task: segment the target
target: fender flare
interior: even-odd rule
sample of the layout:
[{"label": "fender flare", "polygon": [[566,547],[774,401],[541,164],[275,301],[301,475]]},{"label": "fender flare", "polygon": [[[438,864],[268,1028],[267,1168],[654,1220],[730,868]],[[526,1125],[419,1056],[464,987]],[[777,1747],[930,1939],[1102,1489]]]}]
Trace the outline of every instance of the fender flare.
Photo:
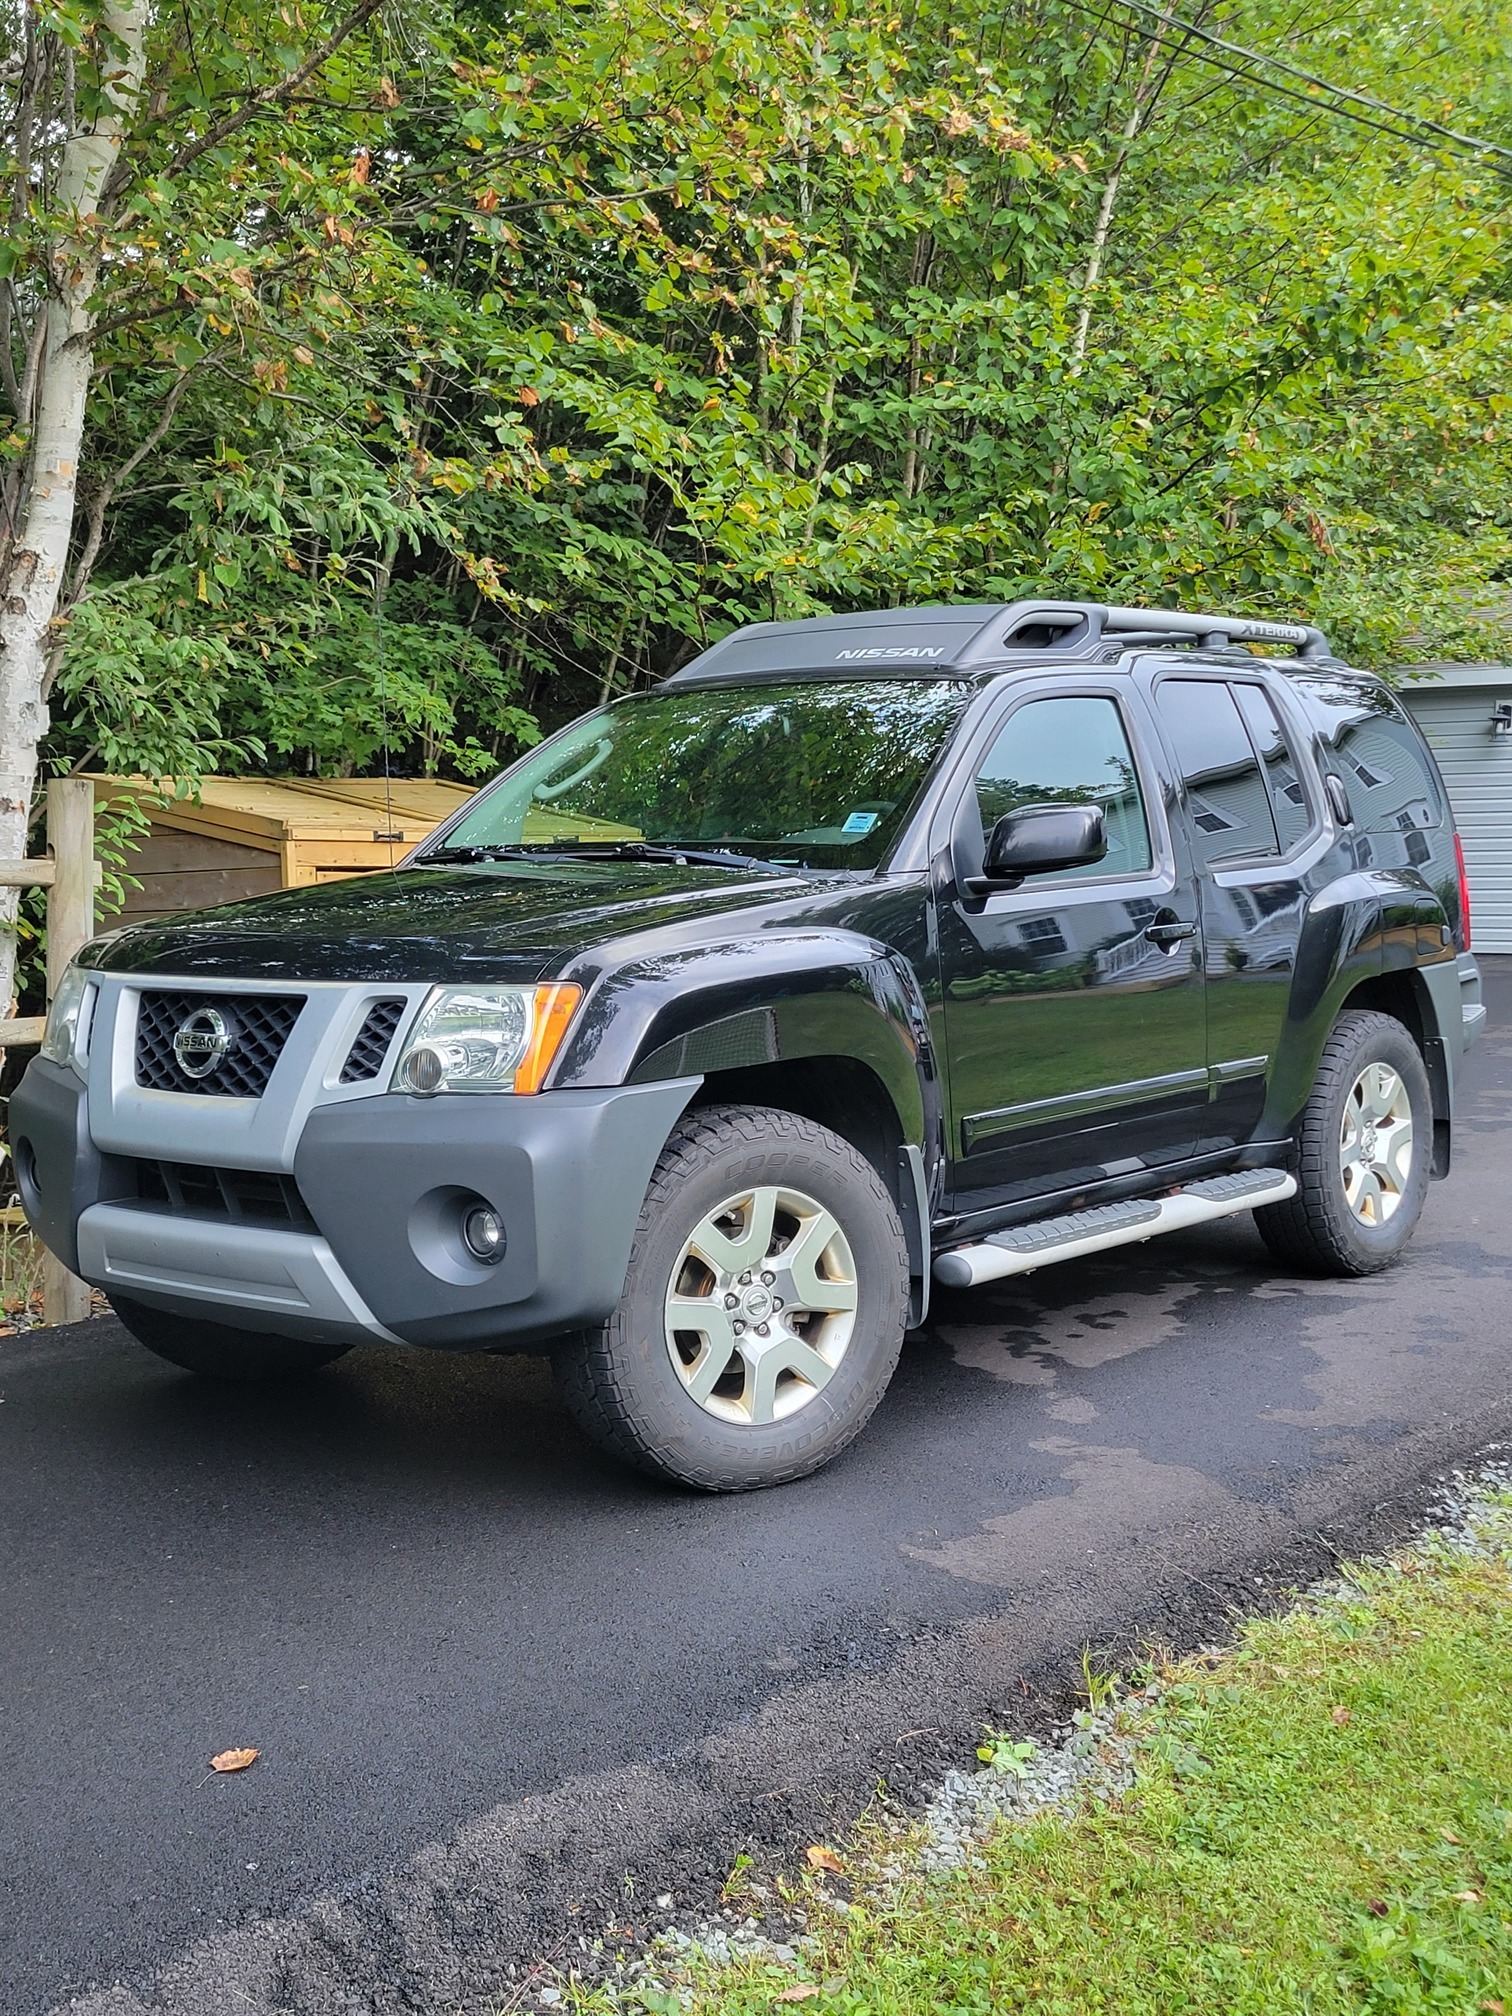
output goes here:
[{"label": "fender flare", "polygon": [[1451,1081],[1444,1056],[1444,1014],[1459,1015],[1459,983],[1448,915],[1438,892],[1414,869],[1358,870],[1338,878],[1312,895],[1303,919],[1283,1039],[1279,1046],[1262,1125],[1267,1139],[1288,1136],[1309,1097],[1327,1038],[1347,998],[1366,982],[1397,974],[1411,975],[1418,999],[1436,1116],[1447,1120]]},{"label": "fender flare", "polygon": [[914,1320],[922,1320],[929,1276],[931,1218],[942,1192],[944,1173],[943,1097],[926,1004],[915,970],[900,951],[866,935],[839,928],[773,932],[634,956],[599,979],[586,1003],[579,1034],[554,1077],[554,1084],[651,1083],[837,1056],[859,1063],[878,1081],[890,1104],[901,1146],[896,1169],[880,1169],[902,1217],[916,1290]]}]

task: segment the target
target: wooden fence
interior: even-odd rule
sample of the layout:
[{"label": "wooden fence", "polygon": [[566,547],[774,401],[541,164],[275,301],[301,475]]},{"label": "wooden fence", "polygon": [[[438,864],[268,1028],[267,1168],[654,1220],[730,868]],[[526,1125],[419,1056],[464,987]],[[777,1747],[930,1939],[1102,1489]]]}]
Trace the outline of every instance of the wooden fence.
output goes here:
[{"label": "wooden fence", "polygon": [[[48,783],[46,825],[48,857],[0,863],[0,888],[44,887],[47,891],[47,953],[46,992],[49,1003],[68,962],[94,934],[96,892],[101,875],[94,859],[94,783],[86,778],[57,778]],[[48,1252],[43,1265],[44,1321],[67,1324],[89,1315],[90,1289]],[[43,1037],[45,1017],[0,1019],[0,1047],[38,1044]]]}]

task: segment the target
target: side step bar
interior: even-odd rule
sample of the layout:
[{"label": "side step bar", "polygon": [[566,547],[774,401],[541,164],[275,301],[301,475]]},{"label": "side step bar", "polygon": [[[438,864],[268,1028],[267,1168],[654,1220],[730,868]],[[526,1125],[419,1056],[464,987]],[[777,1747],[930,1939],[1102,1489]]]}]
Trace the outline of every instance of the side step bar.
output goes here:
[{"label": "side step bar", "polygon": [[1155,1236],[1291,1198],[1299,1187],[1293,1175],[1278,1169],[1258,1169],[1198,1181],[1164,1198],[1130,1200],[1014,1227],[939,1255],[933,1263],[934,1279],[947,1287],[969,1287]]}]

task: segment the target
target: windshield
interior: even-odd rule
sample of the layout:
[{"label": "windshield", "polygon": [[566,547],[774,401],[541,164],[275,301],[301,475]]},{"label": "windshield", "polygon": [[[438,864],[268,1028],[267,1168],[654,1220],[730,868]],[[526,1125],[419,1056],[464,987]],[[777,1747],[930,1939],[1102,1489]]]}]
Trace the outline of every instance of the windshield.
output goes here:
[{"label": "windshield", "polygon": [[520,762],[488,788],[433,852],[442,856],[477,848],[613,848],[649,843],[742,853],[782,865],[868,869],[877,866],[965,704],[970,689],[963,684],[889,680],[676,691],[629,698],[577,722]]}]

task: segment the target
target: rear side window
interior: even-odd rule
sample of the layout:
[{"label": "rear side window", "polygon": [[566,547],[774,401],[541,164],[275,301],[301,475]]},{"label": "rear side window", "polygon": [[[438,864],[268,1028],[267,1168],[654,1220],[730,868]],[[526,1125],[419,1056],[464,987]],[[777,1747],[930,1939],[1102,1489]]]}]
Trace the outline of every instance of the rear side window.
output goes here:
[{"label": "rear side window", "polygon": [[1269,694],[1259,685],[1237,682],[1232,690],[1263,768],[1281,851],[1288,852],[1305,837],[1312,823],[1311,813],[1297,763]]},{"label": "rear side window", "polygon": [[1335,742],[1356,822],[1366,831],[1430,828],[1439,825],[1442,814],[1438,788],[1411,723],[1405,718],[1372,711],[1346,726]]},{"label": "rear side window", "polygon": [[1164,680],[1156,690],[1157,702],[1184,780],[1193,840],[1199,868],[1211,867],[1227,860],[1276,854],[1280,851],[1266,778],[1233,692],[1221,680]]},{"label": "rear side window", "polygon": [[1433,764],[1413,723],[1386,689],[1367,681],[1322,675],[1301,682],[1311,704],[1322,716],[1322,731],[1334,753],[1334,769],[1346,787],[1356,825],[1364,832],[1419,831],[1444,824],[1445,807]]}]

